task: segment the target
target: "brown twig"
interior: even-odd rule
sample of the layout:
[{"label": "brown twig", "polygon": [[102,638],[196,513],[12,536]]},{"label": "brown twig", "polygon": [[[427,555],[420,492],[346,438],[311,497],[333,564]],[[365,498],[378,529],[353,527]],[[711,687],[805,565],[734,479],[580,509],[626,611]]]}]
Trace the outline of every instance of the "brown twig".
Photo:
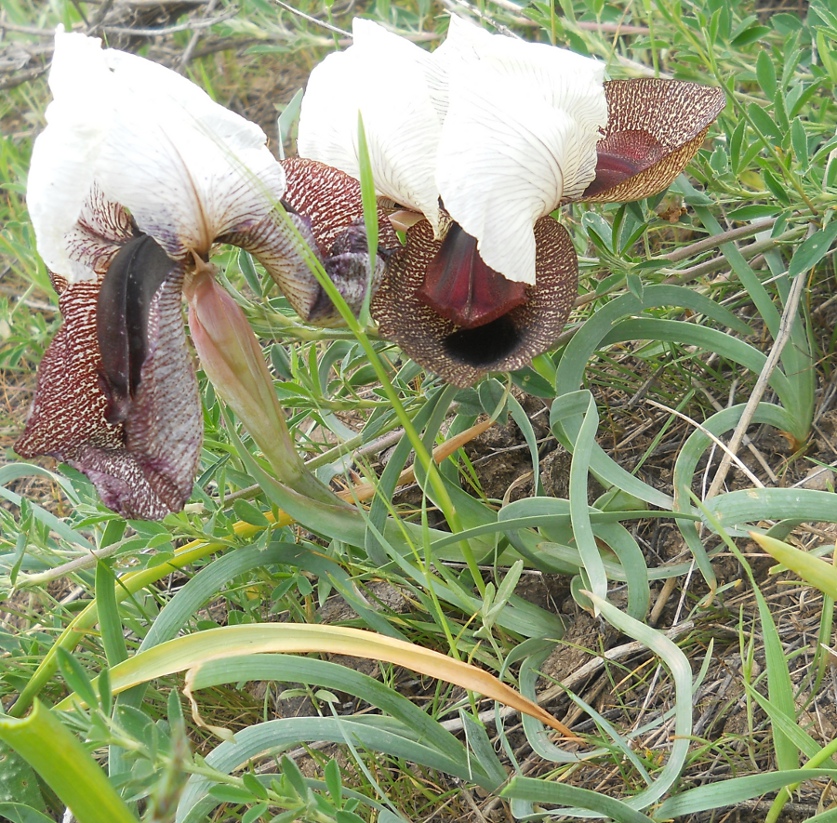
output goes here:
[{"label": "brown twig", "polygon": [[[201,27],[194,25],[192,35],[179,61],[179,69],[182,71],[188,64],[191,59],[198,42],[201,36]],[[214,10],[217,0],[209,0],[205,10],[205,14],[209,14]],[[232,11],[235,12],[234,8]]]},{"label": "brown twig", "polygon": [[770,378],[777,367],[783,350],[790,337],[791,329],[797,313],[803,289],[807,281],[807,271],[797,275],[791,287],[780,322],[779,329],[772,347],[728,445],[724,450],[724,456],[705,498],[707,500],[718,494],[725,480],[733,460],[740,463],[735,456],[742,443],[743,439],[766,389]]},{"label": "brown twig", "polygon": [[733,242],[753,235],[773,227],[777,218],[769,218],[729,230],[718,235],[712,235],[676,250],[659,258],[675,263],[706,251],[712,250],[727,242]]}]

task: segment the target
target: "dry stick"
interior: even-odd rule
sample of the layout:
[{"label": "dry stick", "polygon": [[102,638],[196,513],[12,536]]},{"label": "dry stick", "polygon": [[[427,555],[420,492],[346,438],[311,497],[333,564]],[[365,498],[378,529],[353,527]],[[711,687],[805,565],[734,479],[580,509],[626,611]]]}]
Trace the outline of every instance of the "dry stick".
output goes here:
[{"label": "dry stick", "polygon": [[[720,255],[669,276],[663,281],[667,284],[681,285],[705,274],[710,274],[728,267],[727,257]],[[774,238],[772,237],[758,240],[738,250],[745,258],[751,260],[764,252],[774,248],[784,241],[795,239],[800,235],[801,231],[797,228],[788,231]]]},{"label": "dry stick", "polygon": [[[188,44],[181,57],[179,67],[182,71],[187,66],[191,59],[194,51],[201,36],[200,28],[195,27]],[[204,11],[207,16],[214,10],[216,4],[216,0],[209,0]],[[233,9],[233,14],[236,12]]]},{"label": "dry stick", "polygon": [[[743,442],[761,466],[773,484],[778,484],[779,480],[777,476],[773,471],[766,459],[759,449],[755,446],[749,436],[745,436]],[[724,408],[703,384],[698,380],[693,377],[693,383],[708,399],[715,409],[719,412]]]},{"label": "dry stick", "polygon": [[0,21],[0,33],[11,32],[28,34],[51,38],[54,37],[55,31],[54,27],[49,29],[15,23],[5,20]]},{"label": "dry stick", "polygon": [[[596,655],[593,659],[586,663],[560,682],[538,695],[537,703],[542,706],[554,699],[563,695],[579,686],[600,669],[607,663],[619,660],[637,652],[648,652],[648,646],[637,639]],[[670,640],[674,640],[690,632],[695,626],[694,620],[685,620],[662,633]],[[450,731],[454,727],[448,723],[441,724]],[[505,712],[501,709],[501,715],[505,716]],[[484,717],[481,712],[480,719]]]},{"label": "dry stick", "polygon": [[734,432],[727,447],[724,448],[724,455],[705,499],[708,500],[717,495],[724,483],[732,462],[742,443],[747,430],[766,389],[770,378],[778,365],[782,351],[790,338],[791,329],[796,316],[803,288],[807,280],[807,271],[802,271],[796,278],[791,288],[785,308],[781,318],[778,333],[770,352]]},{"label": "dry stick", "polygon": [[[496,419],[488,418],[447,440],[433,450],[432,456],[434,461],[438,464],[466,444],[495,424]],[[350,500],[354,499],[363,500],[373,497],[378,487],[377,482],[370,482],[354,486],[339,495],[345,499]],[[415,466],[409,466],[401,472],[396,483],[397,487],[412,483],[415,479]]]},{"label": "dry stick", "polygon": [[723,243],[736,241],[750,236],[771,228],[776,224],[776,217],[755,222],[730,230],[718,235],[710,235],[700,240],[664,255],[659,258],[674,263],[716,248]]},{"label": "dry stick", "polygon": [[[769,228],[770,221],[760,221],[748,225],[727,231],[721,234],[708,237],[655,259],[671,262],[678,262],[691,256],[716,248],[722,244],[747,237]],[[681,285],[700,276],[722,269],[728,264],[725,256],[721,255],[670,275],[665,279],[664,283]],[[777,237],[759,240],[738,250],[748,259],[777,245],[784,240],[792,239],[799,234],[799,229],[793,229]],[[602,294],[591,292],[576,299],[574,306],[577,308],[600,298]]]},{"label": "dry stick", "polygon": [[342,37],[351,39],[351,33],[330,24],[315,17],[309,15],[280,0],[274,0],[276,5],[309,22],[317,26],[325,29],[331,32],[342,36]]},{"label": "dry stick", "polygon": [[[636,34],[641,35],[648,35],[650,31],[649,27],[627,24],[600,22],[580,21],[576,20],[573,24],[582,30],[620,35]],[[520,15],[524,8],[508,0],[490,0],[494,5],[513,14]],[[540,25],[529,18],[516,16],[514,22],[519,25],[535,27]]]},{"label": "dry stick", "polygon": [[656,627],[664,609],[669,599],[673,593],[678,580],[678,577],[670,577],[665,580],[663,585],[648,618],[648,624],[653,627]]},{"label": "dry stick", "polygon": [[0,81],[0,90],[11,89],[37,78],[47,72],[49,66],[44,66],[37,68],[18,72],[13,76]]},{"label": "dry stick", "polygon": [[734,461],[740,470],[744,472],[754,485],[760,487],[764,485],[737,456],[735,452],[732,448],[732,442],[729,447],[723,443],[720,439],[702,425],[687,415],[673,408],[649,399],[646,402],[651,405],[663,410],[680,418],[699,430],[713,441],[724,453],[724,459],[729,463]]},{"label": "dry stick", "polygon": [[90,21],[88,33],[95,31],[104,21],[114,3],[114,0],[105,0]]},{"label": "dry stick", "polygon": [[236,16],[238,10],[234,8],[220,14],[214,18],[188,22],[160,28],[134,28],[111,25],[104,25],[100,28],[103,33],[127,35],[152,38],[185,31],[206,29]]},{"label": "dry stick", "polygon": [[[391,447],[397,445],[405,433],[404,428],[398,428],[383,435],[350,452],[349,456],[352,463],[357,463],[361,458],[378,454]],[[249,498],[261,490],[260,484],[255,484],[227,494],[224,499],[224,504],[227,505],[241,498]],[[338,447],[332,447],[332,449],[306,462],[306,466],[310,469],[333,462],[325,459],[325,455],[338,452]],[[338,453],[338,457],[346,456]],[[315,461],[324,461],[319,464]]]}]

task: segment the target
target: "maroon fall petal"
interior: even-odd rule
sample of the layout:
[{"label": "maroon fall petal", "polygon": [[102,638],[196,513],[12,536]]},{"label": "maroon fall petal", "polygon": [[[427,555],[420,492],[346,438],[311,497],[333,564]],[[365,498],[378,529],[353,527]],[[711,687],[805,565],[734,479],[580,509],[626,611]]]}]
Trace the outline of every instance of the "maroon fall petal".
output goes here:
[{"label": "maroon fall petal", "polygon": [[[309,219],[313,235],[322,254],[326,257],[346,229],[363,221],[363,211],[360,182],[338,169],[317,161],[304,158],[288,158],[281,163],[286,175],[286,185],[283,201],[295,211]],[[381,245],[390,248],[398,247],[399,243],[383,209],[379,208],[378,213]]]},{"label": "maroon fall petal", "polygon": [[476,238],[468,234],[455,222],[449,228],[437,254],[428,266],[424,281],[418,293],[419,299],[443,317],[466,329],[473,329],[491,322],[526,302],[526,284],[512,281],[487,266],[478,253]]},{"label": "maroon fall petal", "polygon": [[537,355],[549,349],[563,329],[577,292],[577,258],[568,232],[549,216],[541,219],[535,224],[537,279],[535,286],[525,286],[525,302],[483,325],[468,329],[445,317],[426,304],[420,295],[428,269],[439,254],[443,242],[434,240],[432,226],[426,221],[421,221],[408,230],[406,248],[392,256],[387,276],[371,303],[372,316],[378,323],[381,336],[398,344],[406,354],[447,381],[461,387],[470,386],[489,371],[510,371],[524,367]]},{"label": "maroon fall petal", "polygon": [[88,475],[105,504],[128,518],[158,519],[183,507],[191,492],[201,444],[201,409],[193,366],[187,349],[181,311],[182,267],[173,269],[150,300],[145,331],[145,354],[123,422],[108,422],[111,402],[104,389],[107,385],[97,331],[97,305],[102,281],[81,281],[68,286],[55,278],[64,322],[46,352],[39,367],[35,397],[24,432],[14,447],[25,459],[42,454],[54,456]]},{"label": "maroon fall petal", "polygon": [[[368,276],[368,255],[360,183],[340,170],[313,160],[302,158],[291,158],[281,162],[287,179],[283,201],[304,236],[318,252],[325,269],[350,307],[357,312],[363,304]],[[300,272],[296,286],[275,278],[297,312],[306,321],[325,326],[340,319],[331,301],[309,272]],[[384,209],[378,208],[378,257],[371,286],[373,291],[377,289],[384,272],[390,252],[401,247]],[[293,299],[290,290],[302,288],[299,284],[305,282],[306,300]]]},{"label": "maroon fall petal", "polygon": [[724,90],[683,81],[641,78],[605,82],[604,89],[608,105],[608,121],[606,129],[597,146],[597,160],[596,177],[582,195],[581,200],[597,202],[624,202],[649,197],[667,188],[695,155],[703,142],[709,127],[725,106]]},{"label": "maroon fall petal", "polygon": [[588,198],[611,189],[655,165],[665,156],[666,150],[653,136],[639,129],[615,133],[601,140],[597,146],[597,156],[596,177],[584,193],[584,197]]}]

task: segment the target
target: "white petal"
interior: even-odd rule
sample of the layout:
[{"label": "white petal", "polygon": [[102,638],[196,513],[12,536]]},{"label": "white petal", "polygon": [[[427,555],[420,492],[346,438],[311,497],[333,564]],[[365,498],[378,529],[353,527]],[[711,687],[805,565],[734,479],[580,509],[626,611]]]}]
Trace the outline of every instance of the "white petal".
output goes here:
[{"label": "white petal", "polygon": [[64,276],[69,282],[95,278],[93,271],[69,259],[64,238],[75,225],[93,183],[96,160],[109,123],[109,108],[102,103],[110,98],[110,83],[99,41],[80,34],[67,34],[60,27],[56,34],[54,57],[48,81],[55,97],[46,110],[47,127],[34,142],[27,187],[27,203],[37,240],[38,251],[49,269]]},{"label": "white petal", "polygon": [[477,70],[487,75],[491,73],[507,77],[519,86],[540,96],[550,106],[570,112],[582,128],[594,131],[604,127],[607,121],[607,109],[603,92],[604,64],[568,50],[543,44],[530,43],[503,35],[492,35],[479,27],[452,15],[447,39],[434,56],[443,62],[446,71],[452,75],[459,69],[470,71]]},{"label": "white petal", "polygon": [[112,124],[98,161],[97,176],[104,193],[129,209],[141,230],[151,235],[174,257],[191,250],[206,255],[216,237],[262,218],[280,199],[284,191],[284,172],[266,147],[266,137],[259,127],[213,102],[208,95],[191,82],[157,64],[123,52],[109,50],[104,54],[118,94],[113,107]]},{"label": "white petal", "polygon": [[437,181],[445,208],[466,231],[476,237],[481,255],[488,265],[511,280],[535,283],[535,245],[533,227],[536,220],[554,210],[564,197],[578,196],[595,177],[596,147],[600,129],[607,121],[607,107],[602,85],[602,69],[599,63],[562,50],[490,34],[454,18],[448,40],[439,51],[449,74],[449,104],[439,146]]},{"label": "white petal", "polygon": [[428,85],[438,74],[428,54],[408,41],[369,21],[354,20],[354,44],[344,52],[329,55],[311,74],[302,104],[298,144],[299,154],[336,167],[359,179],[358,140],[358,111],[362,114],[374,180],[379,193],[423,213],[438,230],[439,222],[438,193],[435,183],[435,161],[440,125]]},{"label": "white petal", "polygon": [[54,98],[47,111],[48,126],[35,142],[29,178],[27,197],[40,252],[48,267],[73,282],[95,276],[87,264],[70,253],[70,238],[84,205],[96,189],[107,201],[127,207],[140,229],[154,237],[172,256],[185,256],[191,251],[207,255],[214,239],[227,232],[244,230],[249,223],[257,223],[284,194],[284,173],[266,147],[266,137],[259,127],[216,104],[199,87],[168,69],[136,56],[113,50],[102,51],[100,40],[58,30],[50,84]]},{"label": "white petal", "polygon": [[[564,49],[541,44],[533,44],[502,35],[494,35],[460,18],[452,17],[448,37],[441,48],[447,72],[461,91],[481,77],[484,89],[497,85],[496,101],[499,109],[523,101],[522,95],[530,94],[541,99],[551,108],[566,112],[578,125],[575,139],[583,142],[574,152],[577,162],[570,157],[561,162],[565,189],[561,197],[578,196],[592,180],[595,174],[595,145],[607,122],[607,105],[603,87],[604,64]],[[506,83],[506,94],[500,91]]]}]

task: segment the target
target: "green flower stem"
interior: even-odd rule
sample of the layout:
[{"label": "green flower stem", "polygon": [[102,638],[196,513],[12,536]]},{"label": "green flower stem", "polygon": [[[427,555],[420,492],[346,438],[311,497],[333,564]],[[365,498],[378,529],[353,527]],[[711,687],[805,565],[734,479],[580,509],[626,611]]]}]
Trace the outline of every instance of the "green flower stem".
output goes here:
[{"label": "green flower stem", "polygon": [[[444,481],[436,465],[421,439],[395,390],[383,365],[369,338],[316,257],[299,234],[292,222],[288,220],[287,225],[297,236],[300,252],[326,293],[340,313],[341,317],[364,350],[387,397],[412,446],[419,464],[425,472],[438,505],[453,532],[462,532],[463,526],[445,486]],[[467,541],[461,541],[460,549],[476,586],[483,597],[485,592],[485,586],[473,553]]]}]

